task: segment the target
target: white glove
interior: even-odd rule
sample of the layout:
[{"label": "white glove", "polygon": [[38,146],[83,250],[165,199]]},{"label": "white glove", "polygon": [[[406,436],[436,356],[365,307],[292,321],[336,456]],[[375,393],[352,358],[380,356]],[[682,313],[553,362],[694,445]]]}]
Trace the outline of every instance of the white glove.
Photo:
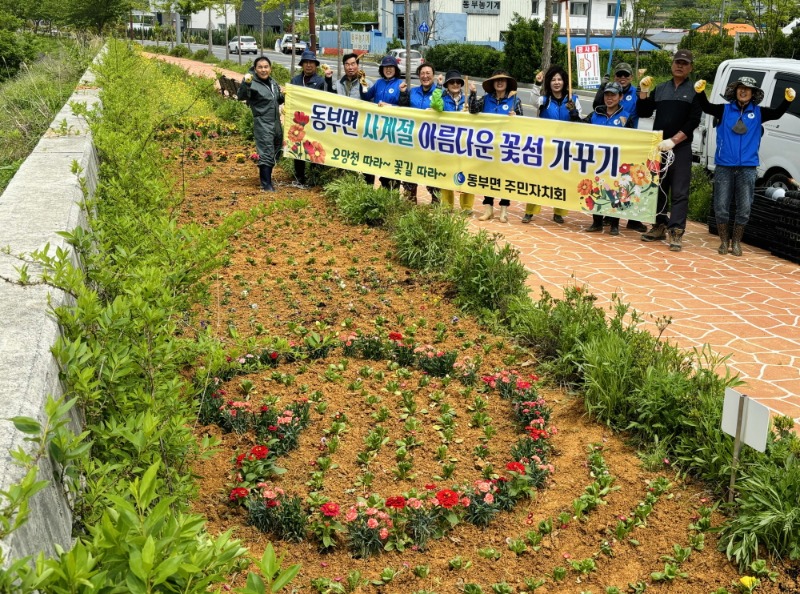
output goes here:
[{"label": "white glove", "polygon": [[785,99],[790,102],[794,100],[796,96],[796,93],[794,89],[790,87],[787,87],[785,91]]},{"label": "white glove", "polygon": [[666,152],[672,150],[675,146],[675,142],[670,139],[665,139],[658,144],[657,149],[661,152]]},{"label": "white glove", "polygon": [[651,76],[646,76],[639,81],[639,88],[642,92],[649,93],[653,83],[653,80]]},{"label": "white glove", "polygon": [[706,85],[706,81],[701,79],[696,82],[694,86],[694,90],[698,93],[701,93],[705,91]]},{"label": "white glove", "polygon": [[538,106],[541,107],[544,105],[545,99],[542,95],[538,99]]},{"label": "white glove", "polygon": [[252,74],[248,73],[244,75],[244,81],[245,83],[249,84],[251,83],[253,78]]}]

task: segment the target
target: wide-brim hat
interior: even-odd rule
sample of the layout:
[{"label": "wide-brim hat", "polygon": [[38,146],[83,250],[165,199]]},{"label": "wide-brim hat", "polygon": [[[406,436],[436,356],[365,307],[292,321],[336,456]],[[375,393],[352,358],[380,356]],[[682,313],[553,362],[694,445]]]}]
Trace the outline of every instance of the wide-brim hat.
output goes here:
[{"label": "wide-brim hat", "polygon": [[507,92],[516,91],[518,87],[517,82],[512,76],[505,71],[495,71],[491,77],[482,82],[482,87],[486,93],[492,93],[494,90],[494,80],[507,79]]},{"label": "wide-brim hat", "polygon": [[465,82],[460,72],[456,70],[451,70],[446,72],[444,84],[446,86],[449,82],[458,81],[464,86]]},{"label": "wide-brim hat", "polygon": [[313,51],[309,50],[302,52],[299,62],[300,66],[304,62],[309,61],[313,62],[318,66],[320,66],[320,62],[317,58]]},{"label": "wide-brim hat", "polygon": [[740,77],[739,79],[729,84],[724,93],[724,99],[730,102],[737,100],[736,91],[738,87],[743,86],[752,90],[752,103],[757,106],[764,98],[764,92],[758,85],[757,81],[751,77]]}]

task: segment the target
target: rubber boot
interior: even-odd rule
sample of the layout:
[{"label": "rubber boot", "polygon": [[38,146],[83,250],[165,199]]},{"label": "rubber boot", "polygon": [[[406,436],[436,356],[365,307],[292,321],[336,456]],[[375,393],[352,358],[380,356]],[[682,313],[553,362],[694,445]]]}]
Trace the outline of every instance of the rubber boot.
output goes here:
[{"label": "rubber boot", "polygon": [[272,175],[273,167],[264,165],[259,166],[260,181],[261,189],[264,191],[275,191],[273,185],[272,179]]},{"label": "rubber boot", "polygon": [[500,206],[500,212],[499,221],[502,223],[507,223],[508,221],[508,207],[506,206]]},{"label": "rubber boot", "polygon": [[541,209],[541,205],[530,204],[530,203],[526,205],[525,213],[521,221],[524,224],[529,224],[534,217],[534,215],[539,213]]},{"label": "rubber boot", "polygon": [[488,221],[494,217],[493,209],[493,205],[485,204],[484,207],[484,214],[479,217],[478,221]]},{"label": "rubber boot", "polygon": [[471,212],[473,208],[475,196],[471,193],[461,193],[459,197],[460,205],[462,211]]},{"label": "rubber boot", "polygon": [[454,192],[451,190],[441,190],[441,204],[453,210],[454,204]]},{"label": "rubber boot", "polygon": [[742,256],[742,252],[741,241],[744,233],[745,225],[735,224],[733,229],[732,238],[731,251],[734,256]]},{"label": "rubber boot", "polygon": [[727,255],[729,247],[729,241],[730,237],[729,232],[729,223],[718,223],[718,235],[721,242],[717,252],[721,255]]}]

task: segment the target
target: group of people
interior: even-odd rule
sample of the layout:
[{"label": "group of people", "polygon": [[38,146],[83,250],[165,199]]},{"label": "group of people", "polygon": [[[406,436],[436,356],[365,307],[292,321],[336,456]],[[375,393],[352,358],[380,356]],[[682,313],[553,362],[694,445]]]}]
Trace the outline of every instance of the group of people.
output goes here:
[{"label": "group of people", "polygon": [[[795,96],[795,90],[787,88],[783,102],[774,109],[760,107],[764,94],[753,79],[745,77],[731,83],[725,93],[726,104],[710,104],[704,93],[705,81],[690,82],[694,59],[691,51],[683,49],[674,53],[670,79],[654,87],[651,76],[640,79],[638,90],[633,84],[633,71],[628,63],[617,63],[613,80],[604,80],[593,101],[592,112],[584,114],[578,95],[569,93],[569,76],[562,66],[551,66],[546,72],[537,74],[536,101],[540,118],[623,128],[638,128],[639,117],[654,117],[653,129],[664,133],[657,149],[663,154],[656,220],[649,230],[639,221],[629,220],[626,228],[641,233],[643,242],[666,240],[671,251],[681,251],[687,216],[692,162],[691,139],[704,111],[719,120],[713,202],[721,241],[719,254],[742,255],[741,242],[753,199],[762,123],[782,116]],[[410,90],[401,78],[395,59],[388,55],[379,63],[379,78],[370,85],[354,53],[343,55],[344,76],[334,82],[331,69],[325,66],[323,76],[318,75],[320,61],[309,50],[300,57],[301,72],[290,83],[384,105],[396,105],[409,108],[516,116],[524,114],[517,92],[517,81],[505,71],[497,70],[481,84],[485,94],[478,99],[476,85],[452,69],[437,81],[434,66],[425,62],[416,69],[420,84]],[[254,130],[262,190],[273,191],[272,171],[281,150],[282,136],[279,107],[284,101],[283,91],[271,77],[271,61],[265,56],[258,57],[239,88],[238,98],[247,102],[254,114]],[[619,218],[595,215],[586,232],[601,232],[607,224],[611,235],[619,235]],[[454,207],[454,191],[427,187],[434,201]],[[481,222],[494,218],[494,197],[484,196]],[[306,185],[306,162],[295,160],[296,183]],[[475,195],[466,193],[460,195],[460,209],[471,212]],[[528,203],[522,222],[529,223],[542,207]],[[499,220],[507,223],[510,200],[501,197]],[[417,184],[404,182],[404,192],[415,201]],[[563,223],[568,211],[554,208],[553,221]],[[728,221],[732,201],[736,200],[736,223]],[[396,180],[381,178],[383,187],[398,187]],[[365,175],[367,182],[374,184],[374,175]]]}]

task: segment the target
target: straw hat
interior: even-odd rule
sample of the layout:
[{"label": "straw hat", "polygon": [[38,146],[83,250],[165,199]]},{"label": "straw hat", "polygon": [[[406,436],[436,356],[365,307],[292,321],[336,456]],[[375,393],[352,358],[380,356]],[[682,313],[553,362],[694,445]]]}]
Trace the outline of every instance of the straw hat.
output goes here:
[{"label": "straw hat", "polygon": [[507,80],[507,93],[509,93],[517,90],[518,86],[516,80],[504,70],[496,70],[491,77],[482,82],[482,87],[486,93],[490,93],[494,92],[494,81],[503,79]]}]

